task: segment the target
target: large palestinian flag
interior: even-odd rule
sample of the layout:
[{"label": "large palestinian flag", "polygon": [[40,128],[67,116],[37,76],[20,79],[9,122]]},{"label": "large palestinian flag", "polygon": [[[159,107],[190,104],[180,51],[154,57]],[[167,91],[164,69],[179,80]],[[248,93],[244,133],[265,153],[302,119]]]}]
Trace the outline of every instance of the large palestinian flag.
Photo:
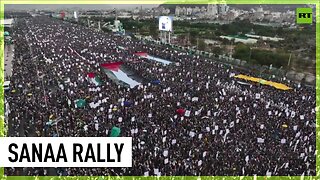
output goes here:
[{"label": "large palestinian flag", "polygon": [[115,62],[113,63],[107,63],[101,64],[102,67],[109,70],[113,71],[117,71],[121,68],[119,67],[124,63],[120,62]]},{"label": "large palestinian flag", "polygon": [[88,73],[87,75],[92,83],[93,83],[97,86],[101,85],[102,83],[101,79],[97,76],[96,77],[95,73]]},{"label": "large palestinian flag", "polygon": [[141,57],[147,57],[148,55],[148,53],[146,52],[137,52],[135,53],[134,54]]}]

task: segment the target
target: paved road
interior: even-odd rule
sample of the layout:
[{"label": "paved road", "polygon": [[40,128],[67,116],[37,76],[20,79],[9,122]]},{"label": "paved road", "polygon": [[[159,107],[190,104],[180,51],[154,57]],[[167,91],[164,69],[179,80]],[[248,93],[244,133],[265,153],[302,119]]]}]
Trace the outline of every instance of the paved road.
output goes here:
[{"label": "paved road", "polygon": [[11,78],[12,72],[12,67],[13,53],[14,45],[5,45],[4,50],[4,66],[5,80],[9,80],[10,76]]},{"label": "paved road", "polygon": [[[14,45],[5,45],[4,48],[4,77],[5,81],[8,80],[10,80],[10,76],[12,75],[12,69],[13,53]],[[8,135],[14,135],[13,131],[9,131],[13,128],[11,126],[12,124],[7,121],[8,119],[8,113],[5,113],[5,116],[6,122],[8,126],[9,132],[8,130]],[[8,111],[9,107],[8,104],[6,104],[5,111]]]}]

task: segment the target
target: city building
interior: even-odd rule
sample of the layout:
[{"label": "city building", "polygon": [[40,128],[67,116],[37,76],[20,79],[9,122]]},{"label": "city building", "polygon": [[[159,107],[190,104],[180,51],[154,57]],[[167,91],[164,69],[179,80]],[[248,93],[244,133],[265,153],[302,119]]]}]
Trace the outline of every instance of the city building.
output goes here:
[{"label": "city building", "polygon": [[202,6],[200,11],[203,13],[205,13],[207,10],[205,6]]},{"label": "city building", "polygon": [[162,13],[163,15],[167,15],[170,14],[170,9],[164,8],[163,10],[162,8]]},{"label": "city building", "polygon": [[277,42],[278,41],[284,40],[284,38],[273,37],[263,36],[256,35],[250,34],[245,34],[245,36],[252,38],[266,40],[273,41]]},{"label": "city building", "polygon": [[180,6],[176,6],[175,11],[175,15],[178,16],[182,13],[182,8],[181,10]]},{"label": "city building", "polygon": [[224,15],[228,12],[229,8],[229,6],[225,4],[220,4],[219,7],[219,14]]},{"label": "city building", "polygon": [[140,11],[140,10],[137,6],[133,11],[134,14],[138,14]]},{"label": "city building", "polygon": [[192,15],[193,9],[190,7],[189,6],[186,10],[186,15]]},{"label": "city building", "polygon": [[210,17],[214,17],[218,15],[218,5],[214,4],[208,4],[207,11],[207,15]]},{"label": "city building", "polygon": [[236,35],[229,35],[227,36],[220,36],[220,38],[229,40],[231,40],[229,41],[234,40],[235,44],[237,42],[240,42],[246,44],[252,44],[257,43],[258,40],[256,39],[244,37]]}]

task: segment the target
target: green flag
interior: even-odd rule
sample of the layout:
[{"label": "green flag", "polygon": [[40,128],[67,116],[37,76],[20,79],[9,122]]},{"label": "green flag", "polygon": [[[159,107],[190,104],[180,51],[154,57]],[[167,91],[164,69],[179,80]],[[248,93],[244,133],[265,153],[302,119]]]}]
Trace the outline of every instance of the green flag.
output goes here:
[{"label": "green flag", "polygon": [[75,100],[75,108],[81,108],[85,106],[86,105],[86,101],[83,99],[79,99]]},{"label": "green flag", "polygon": [[118,137],[119,136],[121,131],[120,128],[119,128],[115,126],[113,128],[112,126],[110,137]]}]

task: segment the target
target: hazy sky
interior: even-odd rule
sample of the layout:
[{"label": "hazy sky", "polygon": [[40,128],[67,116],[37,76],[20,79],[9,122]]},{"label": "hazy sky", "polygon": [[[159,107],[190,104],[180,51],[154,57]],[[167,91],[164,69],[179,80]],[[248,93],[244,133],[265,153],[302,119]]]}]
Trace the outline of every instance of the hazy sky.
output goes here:
[{"label": "hazy sky", "polygon": [[[114,4],[93,4],[83,5],[71,4],[65,5],[67,4],[61,5],[46,5],[40,4],[36,5],[36,4],[29,5],[25,5],[19,4],[21,5],[5,5],[5,10],[31,10],[35,9],[44,10],[71,9],[88,9],[92,10],[97,9],[95,10],[107,9],[111,9],[115,8],[120,9],[133,9],[136,7],[140,7],[141,5],[137,4],[118,5]],[[142,5],[142,7],[145,8],[149,8],[156,7],[160,4],[149,4],[147,5]]]}]

